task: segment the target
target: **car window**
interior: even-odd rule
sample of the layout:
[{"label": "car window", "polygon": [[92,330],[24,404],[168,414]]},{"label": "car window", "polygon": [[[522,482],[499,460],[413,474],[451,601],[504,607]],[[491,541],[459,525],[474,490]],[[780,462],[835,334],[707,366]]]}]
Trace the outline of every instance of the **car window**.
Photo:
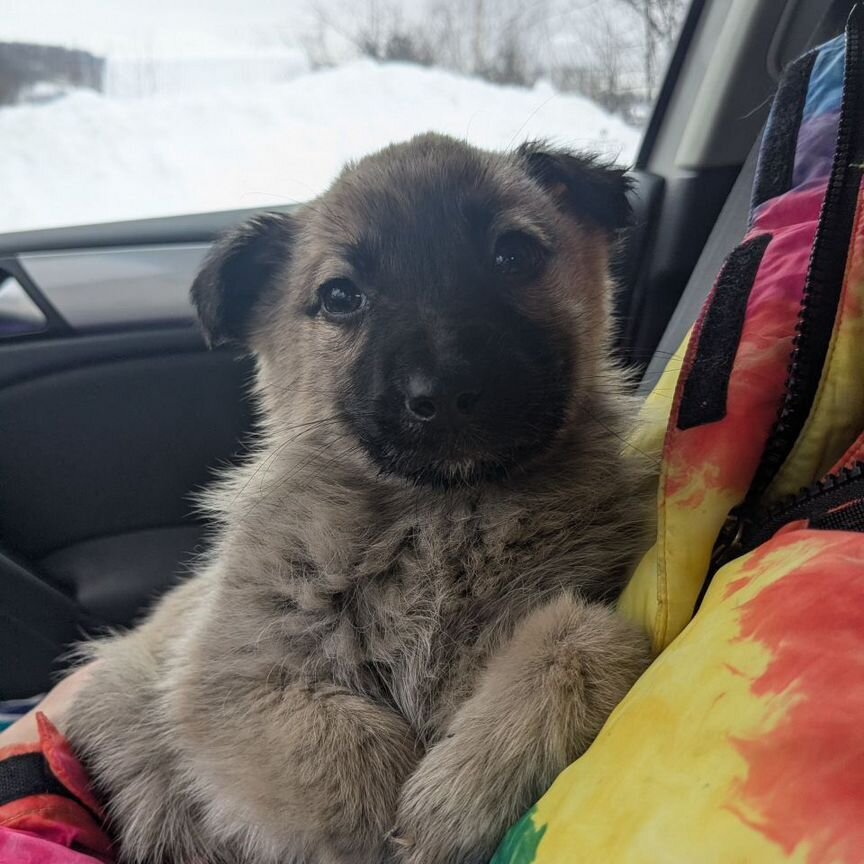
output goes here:
[{"label": "car window", "polygon": [[442,131],[488,148],[503,148],[537,137],[592,150],[626,164],[632,161],[686,7],[686,0],[288,0],[13,0],[7,0],[0,28],[0,232],[292,203],[316,196],[346,161],[425,130]]}]

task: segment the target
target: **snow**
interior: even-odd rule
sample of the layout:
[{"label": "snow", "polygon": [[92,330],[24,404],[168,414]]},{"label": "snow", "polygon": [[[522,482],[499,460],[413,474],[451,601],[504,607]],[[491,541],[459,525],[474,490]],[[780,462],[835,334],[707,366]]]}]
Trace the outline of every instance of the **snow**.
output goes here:
[{"label": "snow", "polygon": [[532,89],[505,87],[435,69],[358,61],[326,70],[299,72],[288,81],[127,98],[77,90],[48,103],[0,108],[0,231],[4,231],[279,204],[307,200],[322,191],[346,161],[431,128],[488,148],[507,148],[529,138],[546,137],[557,143],[597,151],[628,164],[634,157],[641,134],[581,96],[557,93],[545,82]]},{"label": "snow", "polygon": [[106,95],[121,99],[171,94],[175,95],[227,87],[256,87],[261,84],[280,83],[309,72],[309,64],[303,51],[278,48],[243,52],[213,53],[208,55],[152,56],[110,56],[106,59],[103,89]]}]

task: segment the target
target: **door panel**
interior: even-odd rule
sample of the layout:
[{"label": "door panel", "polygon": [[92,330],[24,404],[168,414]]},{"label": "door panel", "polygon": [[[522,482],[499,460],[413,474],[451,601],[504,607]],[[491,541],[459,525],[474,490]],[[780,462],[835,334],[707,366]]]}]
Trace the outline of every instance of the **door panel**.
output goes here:
[{"label": "door panel", "polygon": [[11,420],[0,425],[0,535],[12,549],[31,560],[85,539],[122,532],[178,524],[189,518],[192,505],[187,493],[207,482],[211,467],[231,454],[248,419],[240,394],[250,369],[227,354],[200,352],[128,359],[53,372],[0,390],[0,417]]},{"label": "door panel", "polygon": [[218,467],[243,455],[243,442],[252,423],[247,388],[252,372],[251,360],[228,351],[207,351],[198,332],[187,327],[0,342],[0,549],[7,566],[0,572],[3,624],[0,628],[0,657],[18,657],[15,665],[0,663],[0,698],[22,696],[47,686],[58,658],[70,641],[108,625],[126,626],[185,569],[195,553],[203,548],[205,527],[195,515],[193,494],[205,486]]},{"label": "door panel", "polygon": [[38,333],[2,326],[4,313],[19,317],[20,303],[0,305],[0,656],[15,663],[0,663],[0,698],[22,696],[47,687],[71,642],[107,626],[127,626],[184,571],[206,544],[206,527],[195,512],[194,497],[223,465],[241,457],[252,425],[248,388],[253,368],[251,359],[227,350],[208,351],[194,324],[188,287],[215,234],[250,215],[238,212],[0,236],[0,275],[11,276],[44,315],[44,327]]}]

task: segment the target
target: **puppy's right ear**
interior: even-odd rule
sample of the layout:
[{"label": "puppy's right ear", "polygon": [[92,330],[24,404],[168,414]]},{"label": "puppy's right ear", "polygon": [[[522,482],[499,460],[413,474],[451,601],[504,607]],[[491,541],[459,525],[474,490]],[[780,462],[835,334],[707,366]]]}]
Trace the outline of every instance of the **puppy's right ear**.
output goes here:
[{"label": "puppy's right ear", "polygon": [[612,234],[630,225],[632,216],[628,195],[632,182],[624,169],[600,161],[597,156],[553,147],[542,141],[530,141],[519,147],[516,152],[529,174],[555,198],[556,202],[572,215]]},{"label": "puppy's right ear", "polygon": [[213,246],[191,287],[191,299],[197,311],[208,345],[212,346],[230,342],[241,343],[246,339],[253,309],[262,296],[274,287],[275,277],[290,258],[296,224],[291,216],[281,213],[263,213],[224,235]]}]

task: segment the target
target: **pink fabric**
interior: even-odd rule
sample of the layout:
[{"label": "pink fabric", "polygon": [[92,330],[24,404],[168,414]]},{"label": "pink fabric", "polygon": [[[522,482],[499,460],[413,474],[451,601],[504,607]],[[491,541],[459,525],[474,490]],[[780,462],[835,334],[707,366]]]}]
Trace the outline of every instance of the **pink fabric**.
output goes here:
[{"label": "pink fabric", "polygon": [[110,859],[98,858],[86,853],[80,853],[64,845],[56,843],[50,839],[37,836],[29,832],[20,831],[6,827],[0,827],[0,864],[101,864]]},{"label": "pink fabric", "polygon": [[90,788],[85,771],[74,755],[68,742],[43,714],[38,713],[39,742],[0,749],[0,760],[27,753],[42,752],[57,780],[78,800],[51,794],[42,794],[14,800],[0,808],[0,864],[111,864],[114,860],[110,842],[101,825],[102,811]]}]

